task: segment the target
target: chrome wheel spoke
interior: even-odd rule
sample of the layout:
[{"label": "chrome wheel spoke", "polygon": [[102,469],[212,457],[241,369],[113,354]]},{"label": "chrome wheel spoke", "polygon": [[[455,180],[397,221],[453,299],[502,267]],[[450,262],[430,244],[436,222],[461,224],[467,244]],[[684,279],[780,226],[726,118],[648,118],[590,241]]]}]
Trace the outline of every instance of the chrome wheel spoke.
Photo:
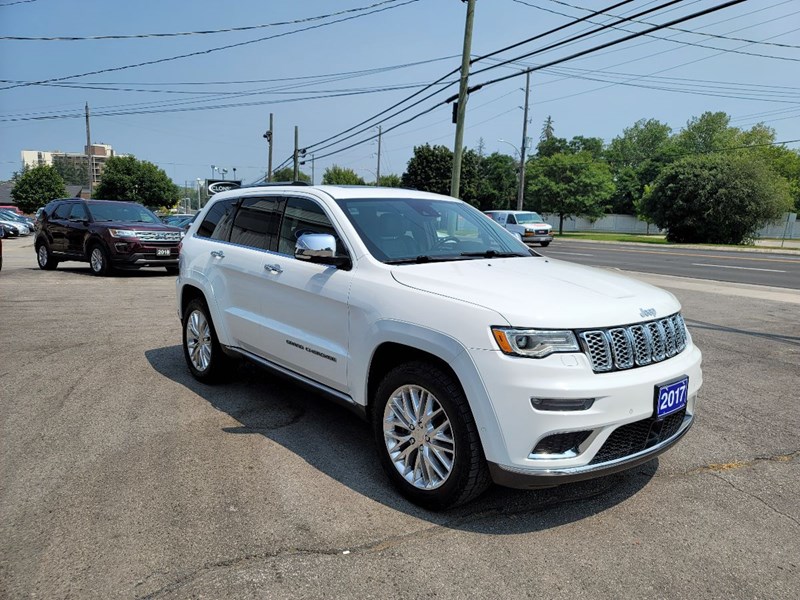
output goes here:
[{"label": "chrome wheel spoke", "polygon": [[444,409],[434,394],[421,386],[413,385],[406,385],[396,389],[385,406],[383,423],[384,440],[390,459],[400,475],[414,487],[424,490],[436,489],[445,483],[452,471],[455,459],[455,445],[452,435],[452,426]]},{"label": "chrome wheel spoke", "polygon": [[210,366],[212,355],[212,343],[210,329],[208,322],[202,312],[196,310],[190,314],[186,324],[186,342],[187,350],[193,366],[200,371],[204,371]]}]

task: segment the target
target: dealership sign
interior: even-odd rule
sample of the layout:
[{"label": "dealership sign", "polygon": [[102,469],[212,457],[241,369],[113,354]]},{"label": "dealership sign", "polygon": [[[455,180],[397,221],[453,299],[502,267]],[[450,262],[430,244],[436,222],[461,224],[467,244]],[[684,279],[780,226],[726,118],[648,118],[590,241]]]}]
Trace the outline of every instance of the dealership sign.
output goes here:
[{"label": "dealership sign", "polygon": [[213,196],[214,194],[240,188],[241,186],[241,180],[226,180],[206,179],[206,187],[209,196]]}]

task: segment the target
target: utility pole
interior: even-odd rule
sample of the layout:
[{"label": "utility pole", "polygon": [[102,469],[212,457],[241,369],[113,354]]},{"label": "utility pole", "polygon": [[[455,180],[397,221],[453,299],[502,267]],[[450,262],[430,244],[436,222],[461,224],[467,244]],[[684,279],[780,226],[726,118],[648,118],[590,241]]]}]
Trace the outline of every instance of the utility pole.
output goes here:
[{"label": "utility pole", "polygon": [[316,185],[315,182],[315,158],[313,154],[311,155],[312,175],[312,185]]},{"label": "utility pole", "polygon": [[462,58],[461,75],[457,111],[457,118],[450,195],[458,199],[459,195],[463,142],[464,119],[465,121],[470,61],[471,43],[475,4],[475,0],[467,0],[467,11]]},{"label": "utility pole", "polygon": [[527,135],[529,100],[530,72],[526,72],[525,104],[524,105],[524,117],[522,135],[522,142],[520,150],[520,164],[519,185],[517,201],[517,210],[523,210],[525,182],[525,163],[526,157]]},{"label": "utility pole", "polygon": [[377,159],[376,182],[376,186],[380,185],[380,177],[381,155],[381,139],[382,129],[380,125],[378,127],[378,138]]},{"label": "utility pole", "polygon": [[266,178],[268,182],[272,182],[272,171],[273,149],[273,113],[270,113],[269,124],[269,129],[262,136],[267,139],[268,147],[268,163],[267,176]]},{"label": "utility pole", "polygon": [[299,130],[298,126],[295,126],[294,131],[294,143],[293,164],[294,166],[293,181],[297,181],[299,177]]},{"label": "utility pole", "polygon": [[88,100],[85,105],[86,135],[86,144],[87,166],[88,180],[89,196],[91,197],[93,190],[93,165],[91,145],[90,124],[90,114],[88,104]]}]

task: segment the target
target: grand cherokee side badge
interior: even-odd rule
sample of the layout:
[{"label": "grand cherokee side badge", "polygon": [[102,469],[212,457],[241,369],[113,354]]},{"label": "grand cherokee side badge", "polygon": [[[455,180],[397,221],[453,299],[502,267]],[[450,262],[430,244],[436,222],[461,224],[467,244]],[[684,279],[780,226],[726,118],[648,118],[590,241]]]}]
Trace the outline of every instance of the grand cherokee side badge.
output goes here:
[{"label": "grand cherokee side badge", "polygon": [[640,308],[640,316],[643,317],[656,317],[657,314],[655,309],[654,308],[650,308],[644,309],[645,308]]}]

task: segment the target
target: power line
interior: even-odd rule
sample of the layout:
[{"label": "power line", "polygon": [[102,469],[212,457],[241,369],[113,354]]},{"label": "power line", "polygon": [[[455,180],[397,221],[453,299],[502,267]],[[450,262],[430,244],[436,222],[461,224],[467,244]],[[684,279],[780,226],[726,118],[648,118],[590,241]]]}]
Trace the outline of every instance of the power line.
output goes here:
[{"label": "power line", "polygon": [[0,8],[3,8],[15,5],[21,4],[30,3],[38,1],[39,0],[16,0],[16,1],[5,3],[0,4]]},{"label": "power line", "polygon": [[[428,87],[420,90],[357,124],[334,135],[306,147],[306,149],[314,148],[318,151],[352,138],[374,126],[378,123],[367,124],[395,109],[459,71],[457,67],[435,81]],[[577,24],[600,12],[596,12],[563,25],[559,26],[516,43],[487,54],[471,59],[470,64],[477,62],[527,43],[537,40]],[[439,93],[440,90],[422,98],[392,115],[383,119],[381,123],[415,107]],[[628,4],[634,0],[623,0],[602,10],[610,10]],[[322,147],[318,147],[351,132],[354,132],[335,142]],[[670,4],[676,3],[683,0],[673,0]],[[453,85],[457,81],[453,81],[448,85]],[[364,127],[355,132],[360,127]]]},{"label": "power line", "polygon": [[[524,70],[520,72],[493,79],[470,87],[470,93],[480,90],[484,87],[514,78],[529,72],[533,72],[595,52],[665,28],[675,24],[685,22],[744,2],[747,0],[729,0],[722,4],[708,8],[638,32],[605,43],[598,46],[574,53],[566,57]],[[530,53],[513,59],[514,61],[526,58],[535,53]],[[483,72],[492,68],[496,68],[505,63],[501,63],[478,72]]]},{"label": "power line", "polygon": [[[522,75],[528,72],[533,72],[592,53],[670,26],[695,19],[708,14],[742,3],[747,0],[730,0],[719,5],[702,10],[627,36],[578,52],[556,60],[509,75],[484,82],[476,86],[470,86],[470,93],[500,82]],[[456,98],[451,97],[443,102],[438,103],[400,123],[384,130],[385,134],[434,110],[440,106],[450,102]],[[374,139],[374,135],[323,155],[317,155],[318,159],[325,158],[334,154],[345,151],[351,148]],[[535,51],[516,59],[524,58],[540,51]],[[655,10],[674,3],[670,2],[655,9]],[[481,70],[481,72],[499,66],[495,66]]]},{"label": "power line", "polygon": [[248,26],[235,27],[211,30],[202,30],[183,32],[151,33],[122,35],[78,36],[31,37],[17,36],[0,36],[0,40],[19,41],[86,41],[109,40],[119,40],[173,37],[203,35],[247,31],[312,22],[346,14],[364,11],[383,5],[396,2],[399,0],[384,0],[368,6],[344,10],[328,14],[280,22]]},{"label": "power line", "polygon": [[[745,42],[751,44],[769,45],[783,48],[800,49],[798,45],[785,44],[773,42],[760,41],[703,32],[693,30],[674,27],[669,27],[668,29],[679,32],[719,39],[732,41]],[[511,0],[514,2],[533,8],[554,14],[574,19],[573,15],[532,4],[523,0]],[[679,40],[675,40],[658,36],[648,36],[653,38],[691,45],[718,50],[724,50],[719,48],[710,47]],[[564,2],[560,0],[548,0],[548,1],[582,11],[591,11],[585,8]],[[654,23],[642,20],[630,18],[625,19],[633,22],[652,26]],[[619,18],[626,18],[605,11],[603,14],[610,17]],[[771,58],[783,58],[765,55],[753,54],[756,56],[763,56]],[[613,27],[616,29],[631,32],[623,28]],[[594,20],[589,22],[597,24]]]},{"label": "power line", "polygon": [[369,11],[364,13],[345,17],[331,21],[294,30],[243,42],[236,43],[169,57],[122,66],[103,69],[82,73],[3,87],[0,91],[33,85],[40,85],[109,72],[113,72],[172,61],[195,56],[206,55],[211,53],[279,38],[352,20],[419,2],[421,0],[406,0],[402,3]]}]

